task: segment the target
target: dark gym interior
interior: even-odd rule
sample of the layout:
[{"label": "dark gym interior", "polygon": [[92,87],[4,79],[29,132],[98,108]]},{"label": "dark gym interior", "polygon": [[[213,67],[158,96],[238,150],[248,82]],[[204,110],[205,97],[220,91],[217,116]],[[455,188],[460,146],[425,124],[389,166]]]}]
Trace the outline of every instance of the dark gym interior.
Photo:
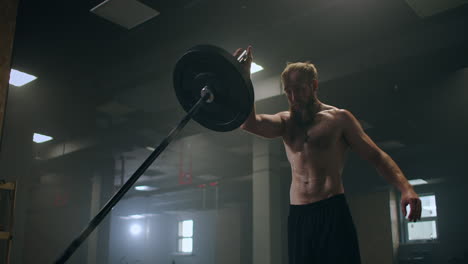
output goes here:
[{"label": "dark gym interior", "polygon": [[[177,100],[173,86],[173,70],[178,59],[190,48],[199,44],[217,45],[229,52],[252,45],[254,62],[264,69],[251,75],[257,112],[271,114],[287,110],[288,104],[281,86],[280,75],[287,62],[310,61],[316,65],[319,73],[319,96],[323,102],[350,111],[357,117],[365,131],[400,167],[422,200],[423,216],[420,222],[410,223],[401,214],[400,193],[379,175],[372,165],[350,151],[343,173],[345,191],[358,233],[362,264],[407,264],[412,263],[457,264],[468,263],[468,213],[464,203],[468,180],[465,166],[468,159],[468,32],[468,5],[466,0],[429,1],[417,0],[294,0],[240,0],[71,0],[63,1],[8,0],[0,5],[2,19],[1,38],[12,42],[11,50],[1,50],[0,124],[0,264],[52,263],[186,114]],[[291,171],[281,139],[263,139],[238,129],[228,132],[211,131],[191,120],[180,134],[155,161],[66,263],[115,264],[137,264],[288,264],[287,225]],[[27,84],[17,85],[6,82],[11,69],[37,77]],[[39,135],[51,137],[41,144],[32,140]]]}]

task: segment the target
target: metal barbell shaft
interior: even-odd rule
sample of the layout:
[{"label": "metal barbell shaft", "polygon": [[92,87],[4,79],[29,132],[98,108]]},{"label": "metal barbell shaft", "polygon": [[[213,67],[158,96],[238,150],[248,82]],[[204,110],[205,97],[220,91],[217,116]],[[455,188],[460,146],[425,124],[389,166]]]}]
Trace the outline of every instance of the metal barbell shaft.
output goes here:
[{"label": "metal barbell shaft", "polygon": [[[159,145],[118,191],[106,204],[100,211],[88,224],[88,225],[81,233],[65,250],[61,256],[54,263],[65,263],[85,240],[89,235],[100,223],[117,203],[147,169],[169,144],[179,133],[188,122],[207,101],[210,97],[211,92],[203,94],[196,104],[191,108],[187,114]],[[206,85],[204,88],[209,89]]]},{"label": "metal barbell shaft", "polygon": [[247,60],[247,50],[244,50],[241,54],[237,59],[237,61],[241,63]]}]

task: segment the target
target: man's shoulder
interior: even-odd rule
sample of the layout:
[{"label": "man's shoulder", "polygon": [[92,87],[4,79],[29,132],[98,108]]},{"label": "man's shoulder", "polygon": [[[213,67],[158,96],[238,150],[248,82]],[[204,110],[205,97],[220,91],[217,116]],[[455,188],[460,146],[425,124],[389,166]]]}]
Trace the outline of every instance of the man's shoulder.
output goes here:
[{"label": "man's shoulder", "polygon": [[346,115],[350,114],[350,111],[346,109],[342,108],[334,107],[336,106],[326,105],[322,111],[320,112],[337,116]]},{"label": "man's shoulder", "polygon": [[341,127],[351,127],[358,123],[362,126],[362,124],[349,110],[345,109],[336,109],[335,111],[334,109],[335,116],[334,120],[335,120],[337,124]]},{"label": "man's shoulder", "polygon": [[346,119],[344,120],[351,118],[353,115],[349,110],[345,109],[340,109],[336,108],[338,109],[334,110],[335,115],[340,119]]},{"label": "man's shoulder", "polygon": [[319,113],[329,115],[335,117],[340,117],[347,114],[349,111],[345,109],[344,109],[329,105],[324,106],[326,107]]},{"label": "man's shoulder", "polygon": [[349,110],[341,108],[333,107],[334,108],[327,109],[323,111],[323,114],[328,116],[328,119],[340,125],[340,126],[345,125],[354,119],[353,115]]}]

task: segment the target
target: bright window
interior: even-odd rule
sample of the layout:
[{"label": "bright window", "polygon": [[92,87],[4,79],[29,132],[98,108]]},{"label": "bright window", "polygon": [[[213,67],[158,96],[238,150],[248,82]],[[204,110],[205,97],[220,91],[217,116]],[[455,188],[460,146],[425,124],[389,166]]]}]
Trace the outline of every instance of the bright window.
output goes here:
[{"label": "bright window", "polygon": [[[403,233],[403,242],[420,242],[430,240],[434,240],[438,238],[437,225],[437,215],[436,196],[433,194],[427,194],[423,195],[420,195],[422,205],[421,220],[416,222],[409,222],[407,218],[402,219]],[[410,210],[410,206],[408,205],[406,209],[409,216]]]},{"label": "bright window", "polygon": [[178,233],[178,252],[183,253],[192,253],[193,249],[193,220],[184,220],[186,221],[181,221],[179,222]]},{"label": "bright window", "polygon": [[437,236],[436,221],[420,221],[422,222],[417,222],[407,223],[408,233],[408,240],[432,240],[437,238]]}]

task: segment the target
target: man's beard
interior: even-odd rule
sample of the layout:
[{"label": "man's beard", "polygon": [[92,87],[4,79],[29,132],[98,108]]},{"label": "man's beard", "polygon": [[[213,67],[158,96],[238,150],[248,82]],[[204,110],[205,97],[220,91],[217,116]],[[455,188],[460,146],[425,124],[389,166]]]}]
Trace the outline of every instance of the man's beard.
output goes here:
[{"label": "man's beard", "polygon": [[[313,116],[314,102],[315,101],[311,100],[299,107],[294,107],[290,105],[289,110],[291,114],[291,119],[299,125],[305,125],[313,121]],[[306,120],[306,115],[310,119]]]}]

